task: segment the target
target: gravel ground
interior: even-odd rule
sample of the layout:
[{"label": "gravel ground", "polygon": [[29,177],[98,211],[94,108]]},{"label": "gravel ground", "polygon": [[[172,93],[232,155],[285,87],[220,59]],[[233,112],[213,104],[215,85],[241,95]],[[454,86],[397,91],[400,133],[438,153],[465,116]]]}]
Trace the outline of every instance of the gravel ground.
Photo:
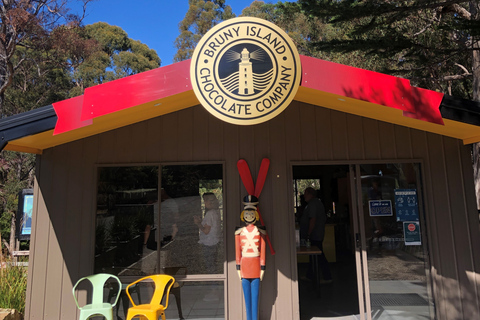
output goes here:
[{"label": "gravel ground", "polygon": [[371,280],[413,280],[426,281],[425,270],[425,266],[424,262],[412,254],[398,249],[393,251],[382,250],[381,253],[375,253],[369,254],[368,260],[369,278]]}]

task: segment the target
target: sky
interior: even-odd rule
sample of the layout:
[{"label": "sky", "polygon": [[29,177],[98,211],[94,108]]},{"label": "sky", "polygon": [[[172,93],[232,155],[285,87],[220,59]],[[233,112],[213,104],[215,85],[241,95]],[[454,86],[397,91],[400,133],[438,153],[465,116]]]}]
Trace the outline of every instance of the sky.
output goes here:
[{"label": "sky", "polygon": [[[85,26],[97,22],[103,22],[120,27],[127,32],[130,38],[140,41],[156,51],[162,61],[161,66],[165,66],[173,63],[173,57],[176,52],[174,45],[174,41],[179,34],[178,26],[179,22],[183,19],[188,9],[188,0],[110,0],[96,0],[87,6],[87,15],[83,22]],[[226,3],[231,6],[234,13],[238,16],[244,8],[249,6],[254,0],[227,0]],[[73,9],[73,12],[80,13],[78,10]],[[269,3],[272,1],[263,1]]]}]

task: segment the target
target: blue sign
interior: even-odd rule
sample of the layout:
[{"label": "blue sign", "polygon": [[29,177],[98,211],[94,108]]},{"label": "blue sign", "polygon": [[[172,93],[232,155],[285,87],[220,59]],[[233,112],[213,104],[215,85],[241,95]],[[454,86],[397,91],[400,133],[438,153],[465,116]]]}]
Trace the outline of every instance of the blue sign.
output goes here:
[{"label": "blue sign", "polygon": [[421,239],[420,226],[418,221],[414,221],[410,222],[403,222],[404,235],[405,243],[406,246],[417,245],[421,245]]},{"label": "blue sign", "polygon": [[32,212],[33,210],[33,195],[25,195],[24,197],[23,210],[23,216],[21,230],[20,234],[23,235],[30,235],[31,233]]},{"label": "blue sign", "polygon": [[417,193],[416,189],[395,189],[394,192],[395,196],[396,216],[396,221],[419,221]]},{"label": "blue sign", "polygon": [[391,216],[393,215],[392,204],[390,200],[370,200],[369,203],[369,212],[370,216],[374,217],[385,216]]}]

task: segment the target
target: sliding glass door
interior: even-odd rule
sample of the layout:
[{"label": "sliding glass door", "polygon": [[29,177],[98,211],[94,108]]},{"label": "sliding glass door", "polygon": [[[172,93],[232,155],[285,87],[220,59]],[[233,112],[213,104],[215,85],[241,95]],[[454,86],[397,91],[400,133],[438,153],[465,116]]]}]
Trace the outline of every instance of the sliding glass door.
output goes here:
[{"label": "sliding glass door", "polygon": [[[294,165],[292,169],[297,236],[297,260],[300,319],[307,319],[345,317],[344,319],[433,319],[433,308],[424,221],[420,163],[369,163],[342,165]],[[325,257],[333,279],[329,281],[321,265],[316,246],[307,246],[307,240],[300,230],[314,218],[323,216],[325,221],[321,227],[324,231],[321,251]],[[316,215],[312,215],[309,201],[305,202],[304,197],[307,188],[313,188],[324,209]]]}]

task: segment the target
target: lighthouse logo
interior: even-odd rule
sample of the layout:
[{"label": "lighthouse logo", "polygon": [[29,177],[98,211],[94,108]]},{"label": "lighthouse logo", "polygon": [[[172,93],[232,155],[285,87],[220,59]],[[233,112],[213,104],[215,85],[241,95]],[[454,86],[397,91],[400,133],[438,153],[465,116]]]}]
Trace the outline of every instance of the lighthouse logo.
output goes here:
[{"label": "lighthouse logo", "polygon": [[211,29],[201,40],[196,48],[192,59],[190,72],[194,91],[201,104],[212,114],[220,119],[231,123],[245,125],[257,124],[271,119],[282,112],[292,101],[297,91],[301,76],[301,66],[298,53],[290,38],[280,29],[272,23],[256,18],[235,18],[224,22]]}]

